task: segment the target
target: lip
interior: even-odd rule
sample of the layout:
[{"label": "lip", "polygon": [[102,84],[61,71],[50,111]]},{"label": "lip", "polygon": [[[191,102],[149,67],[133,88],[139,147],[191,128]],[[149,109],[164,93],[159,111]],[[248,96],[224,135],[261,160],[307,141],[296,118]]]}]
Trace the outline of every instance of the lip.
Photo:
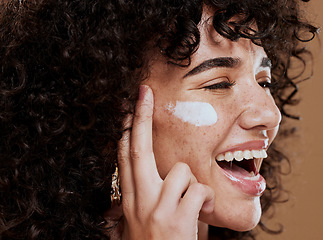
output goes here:
[{"label": "lip", "polygon": [[258,173],[253,177],[238,177],[230,173],[230,171],[227,171],[221,168],[222,171],[226,177],[230,180],[231,184],[247,195],[256,196],[261,196],[265,190],[266,188],[266,182],[264,178]]},{"label": "lip", "polygon": [[[244,193],[251,196],[261,196],[266,188],[266,181],[257,171],[257,175],[253,176],[247,176],[238,174],[234,174],[233,170],[228,169],[224,169],[219,166],[219,167],[224,175],[231,183],[234,186]],[[234,145],[221,153],[230,152],[248,150],[254,150],[267,149],[269,144],[268,145],[269,139],[262,140],[258,140],[250,141]],[[260,168],[260,166],[257,167]]]},{"label": "lip", "polygon": [[221,152],[221,153],[230,152],[238,151],[249,150],[254,150],[267,149],[269,144],[269,139],[265,139],[263,140],[258,140],[250,141],[238,144],[235,145],[226,150]]}]

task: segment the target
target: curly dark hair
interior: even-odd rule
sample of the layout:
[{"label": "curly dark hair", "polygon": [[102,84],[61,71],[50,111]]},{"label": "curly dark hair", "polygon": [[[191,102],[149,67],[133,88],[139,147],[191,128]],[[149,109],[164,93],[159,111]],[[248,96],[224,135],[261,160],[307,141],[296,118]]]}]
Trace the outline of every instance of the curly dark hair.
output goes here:
[{"label": "curly dark hair", "polygon": [[[311,54],[299,43],[313,39],[317,29],[300,16],[299,0],[140,0],[14,0],[2,2],[0,12],[0,197],[0,239],[107,239],[107,221],[102,214],[110,208],[111,177],[117,157],[117,144],[123,133],[122,123],[125,116],[134,110],[140,84],[149,74],[149,52],[161,51],[170,63],[189,67],[191,55],[198,49],[200,37],[197,25],[200,21],[204,4],[215,9],[213,21],[214,28],[223,36],[233,41],[243,38],[251,39],[255,44],[263,46],[273,64],[272,74],[275,87],[271,91],[284,116],[295,117],[286,113],[284,106],[295,104],[293,97],[296,90],[291,93],[290,89],[297,89],[296,84],[301,76],[291,77],[288,71],[294,58],[305,64],[305,55]],[[271,146],[268,159],[264,162],[261,172],[269,184],[262,198],[264,216],[275,202],[281,201],[281,162],[286,160],[285,156]],[[227,229],[212,227],[210,231],[210,239],[255,239],[253,231],[237,232]],[[260,226],[270,232],[262,220]],[[239,14],[238,20],[231,19]]]}]

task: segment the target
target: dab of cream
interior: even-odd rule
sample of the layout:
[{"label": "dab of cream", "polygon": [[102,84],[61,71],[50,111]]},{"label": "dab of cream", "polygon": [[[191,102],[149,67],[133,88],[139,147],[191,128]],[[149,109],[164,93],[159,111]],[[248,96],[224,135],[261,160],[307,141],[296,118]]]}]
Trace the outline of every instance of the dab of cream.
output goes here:
[{"label": "dab of cream", "polygon": [[218,118],[217,115],[216,111],[214,109],[211,104],[204,102],[183,102],[177,101],[175,106],[171,102],[167,107],[167,108],[172,114],[180,119],[185,122],[187,122],[196,126],[207,126],[212,125],[216,123]]}]

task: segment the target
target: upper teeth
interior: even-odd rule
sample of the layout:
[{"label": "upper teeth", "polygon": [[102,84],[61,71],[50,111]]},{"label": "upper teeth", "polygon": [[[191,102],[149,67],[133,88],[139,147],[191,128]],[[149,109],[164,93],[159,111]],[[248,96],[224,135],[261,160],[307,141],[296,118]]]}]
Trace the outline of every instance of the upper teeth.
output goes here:
[{"label": "upper teeth", "polygon": [[234,160],[241,161],[244,159],[262,158],[266,158],[267,156],[267,154],[265,150],[263,149],[259,150],[247,150],[241,151],[227,152],[219,154],[216,158],[216,160],[221,161],[225,160],[226,161],[230,161]]}]

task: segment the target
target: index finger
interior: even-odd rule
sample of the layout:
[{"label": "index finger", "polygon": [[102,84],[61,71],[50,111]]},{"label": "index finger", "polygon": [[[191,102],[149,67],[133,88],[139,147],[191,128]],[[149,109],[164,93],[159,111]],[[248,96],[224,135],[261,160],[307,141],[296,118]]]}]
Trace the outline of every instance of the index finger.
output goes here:
[{"label": "index finger", "polygon": [[156,182],[161,181],[157,168],[155,160],[153,151],[152,134],[153,110],[153,93],[150,87],[143,85],[140,88],[140,92],[139,99],[136,106],[136,110],[133,121],[133,125],[131,134],[131,138],[130,151],[133,170],[133,174],[136,185],[143,186],[141,185],[147,186],[147,184]]}]

